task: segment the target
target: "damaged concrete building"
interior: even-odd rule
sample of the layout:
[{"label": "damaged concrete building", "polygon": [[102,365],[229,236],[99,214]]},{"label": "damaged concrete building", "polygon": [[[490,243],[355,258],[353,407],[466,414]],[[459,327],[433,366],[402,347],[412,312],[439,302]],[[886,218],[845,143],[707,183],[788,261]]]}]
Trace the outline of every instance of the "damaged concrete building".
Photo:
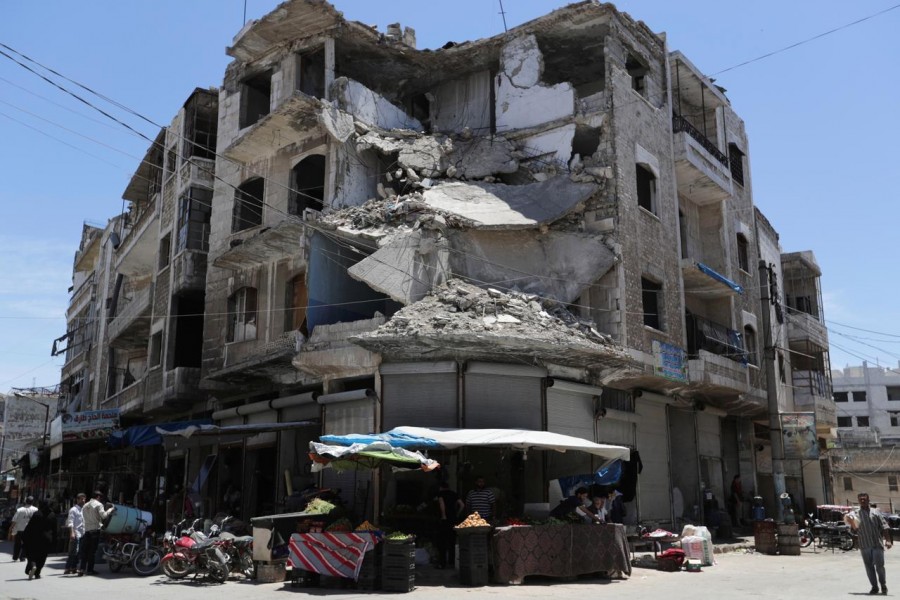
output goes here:
[{"label": "damaged concrete building", "polygon": [[[724,94],[681,53],[667,51],[665,38],[607,4],[579,2],[488,39],[418,51],[413,30],[394,25],[385,33],[351,21],[325,2],[292,1],[244,27],[234,39],[220,101],[217,180],[214,193],[203,356],[204,384],[216,398],[222,424],[321,417],[321,426],[255,441],[251,460],[289,468],[292,452],[319,433],[382,431],[400,425],[545,429],[639,449],[643,466],[634,515],[663,523],[691,516],[707,487],[724,503],[727,477],[740,473],[760,491],[772,485],[757,479],[753,421],[767,414],[757,270],[759,251],[744,127]],[[447,464],[447,472],[463,479],[481,471],[525,501],[547,501],[546,480],[592,469],[589,458],[557,453],[498,466],[486,455],[470,451],[463,464]],[[827,495],[821,474],[804,483],[799,476],[788,485],[797,497]],[[351,503],[368,489],[364,476],[341,482]],[[417,492],[404,484],[399,502],[415,504]],[[280,416],[271,401],[289,406]]]},{"label": "damaged concrete building", "polygon": [[[197,453],[169,452],[188,484],[209,473],[207,507],[217,508],[226,484],[244,490],[241,510],[246,517],[277,509],[290,491],[314,482],[305,448],[320,435],[385,431],[397,426],[543,429],[638,450],[642,469],[628,519],[676,526],[685,519],[702,519],[704,489],[724,503],[732,476],[742,474],[746,490],[772,491],[772,474],[758,468],[768,445],[766,377],[758,259],[781,265],[779,237],[753,205],[746,132],[722,89],[648,27],[607,3],[575,3],[493,37],[420,51],[412,29],[392,24],[385,33],[345,18],[322,0],[291,0],[241,29],[226,52],[233,58],[219,93],[215,152],[189,162],[173,141],[190,135],[162,132],[125,195],[140,216],[116,243],[104,232],[102,247],[117,246],[116,275],[104,284],[115,318],[105,325],[111,350],[98,352],[92,406],[114,405],[146,421],[206,417],[221,425],[299,423],[291,428],[207,441]],[[526,503],[554,502],[547,481],[596,469],[587,454],[469,450],[438,455],[444,475],[464,491],[479,473],[503,491],[501,514],[518,514]],[[417,505],[427,497],[426,483],[400,474],[336,473],[328,469],[319,483],[340,489],[351,507]],[[788,472],[788,488],[797,498],[831,499],[827,469]],[[780,361],[779,410],[794,410],[791,361]],[[823,438],[830,433],[826,400],[812,395]],[[203,247],[182,260],[183,242],[202,230]],[[787,346],[788,324],[774,333]]]},{"label": "damaged concrete building", "polygon": [[[203,316],[216,135],[218,89],[197,89],[191,94],[169,126],[160,130],[124,191],[127,212],[110,220],[105,227],[84,225],[82,241],[74,260],[72,296],[67,314],[68,332],[54,343],[54,353],[66,353],[61,382],[60,411],[68,414],[91,413],[91,419],[127,426],[167,423],[206,409],[204,392],[200,387]],[[131,503],[137,490],[154,491],[158,476],[166,472],[162,447],[126,448],[118,452],[105,452],[105,439],[80,439],[62,428],[62,437],[54,441],[51,483],[63,489],[92,490],[95,480],[102,479]],[[169,473],[184,469],[174,454],[170,459]]]}]

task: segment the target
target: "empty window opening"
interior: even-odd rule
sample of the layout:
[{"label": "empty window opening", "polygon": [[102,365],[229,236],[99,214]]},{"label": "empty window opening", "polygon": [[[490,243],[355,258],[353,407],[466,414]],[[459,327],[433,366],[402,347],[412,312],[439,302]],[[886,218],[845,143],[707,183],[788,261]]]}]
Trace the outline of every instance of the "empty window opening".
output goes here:
[{"label": "empty window opening", "polygon": [[897,476],[888,476],[888,481],[889,491],[898,491],[898,480]]},{"label": "empty window opening", "polygon": [[181,294],[173,297],[173,310],[176,317],[174,321],[174,339],[168,348],[175,354],[171,361],[171,368],[184,367],[197,369],[201,366],[205,301],[203,292],[199,293]]},{"label": "empty window opening", "polygon": [[632,89],[645,97],[647,93],[646,84],[646,78],[648,71],[647,67],[631,54],[626,62],[626,69],[632,80]]},{"label": "empty window opening", "polygon": [[756,335],[751,326],[744,326],[744,341],[748,364],[757,365],[759,364],[758,359]]},{"label": "empty window opening", "polygon": [[843,428],[852,427],[852,417],[848,416],[838,416],[837,419],[837,424],[839,428]]},{"label": "empty window opening", "polygon": [[852,391],[852,398],[853,402],[866,402],[867,396],[865,391]]},{"label": "empty window opening", "polygon": [[186,158],[191,157],[214,160],[217,132],[217,97],[205,92],[196,92],[185,106],[184,142],[182,155]]},{"label": "empty window opening", "polygon": [[149,358],[150,368],[152,368],[160,366],[162,358],[162,332],[159,332],[152,335],[150,339],[150,353]]},{"label": "empty window opening", "polygon": [[168,266],[170,261],[171,243],[171,234],[168,234],[160,240],[158,263],[158,270],[161,270]]},{"label": "empty window opening", "polygon": [[260,178],[254,178],[244,183],[236,190],[235,195],[233,212],[232,233],[239,232],[255,226],[261,225],[262,220],[264,189],[264,180]]},{"label": "empty window opening", "polygon": [[867,416],[860,416],[858,417],[857,418],[857,426],[860,427],[869,427],[869,417]]},{"label": "empty window opening", "polygon": [[853,490],[852,479],[851,477],[843,477],[844,492],[845,491],[851,491]]},{"label": "empty window opening", "polygon": [[208,243],[211,211],[212,191],[204,188],[191,187],[181,199],[178,220],[178,242],[177,251],[190,250],[208,251]]},{"label": "empty window opening", "polygon": [[323,99],[325,98],[325,53],[323,48],[322,48],[299,54],[299,60],[297,84],[297,90],[312,97]]},{"label": "empty window opening", "polygon": [[577,154],[584,158],[592,157],[597,151],[600,141],[600,128],[578,127],[576,125],[576,129],[572,144],[572,157]]},{"label": "empty window opening", "polygon": [[744,153],[733,143],[728,143],[728,159],[733,181],[742,186],[744,185],[744,172],[743,165]]},{"label": "empty window opening", "polygon": [[680,208],[678,212],[679,222],[680,242],[681,258],[688,258],[688,232],[686,218],[684,213]]},{"label": "empty window opening", "polygon": [[256,339],[257,327],[257,289],[245,287],[238,290],[228,298],[228,319],[227,342],[237,342]]},{"label": "empty window opening", "polygon": [[662,290],[662,284],[653,281],[642,277],[641,279],[643,311],[643,324],[658,330],[663,330],[663,325],[660,311],[662,304],[661,300]]},{"label": "empty window opening", "polygon": [[541,79],[546,85],[565,83],[571,84],[579,98],[585,98],[605,90],[605,81],[604,39],[593,31],[576,34],[570,30],[565,38],[546,38],[540,37],[538,41],[543,57],[544,70]]},{"label": "empty window opening", "polygon": [[285,315],[285,331],[300,331],[303,335],[308,337],[307,318],[308,293],[305,278],[305,274],[301,274],[294,277],[287,282],[286,290]]},{"label": "empty window opening", "polygon": [[849,392],[833,392],[833,398],[835,402],[848,402],[849,398]]},{"label": "empty window opening", "polygon": [[166,175],[166,179],[170,178],[175,173],[177,166],[177,154],[175,145],[173,145],[167,150],[166,157],[165,167]]},{"label": "empty window opening", "polygon": [[749,260],[749,244],[745,234],[738,233],[736,237],[737,239],[737,247],[739,268],[745,272],[749,273],[750,269]]},{"label": "empty window opening", "polygon": [[900,387],[894,386],[886,386],[887,399],[890,401],[900,401]]},{"label": "empty window opening", "polygon": [[650,169],[643,165],[637,163],[636,168],[636,176],[638,203],[639,206],[652,213],[656,214],[656,200],[657,188],[656,177]]},{"label": "empty window opening", "polygon": [[889,413],[890,419],[890,424],[892,427],[896,427],[900,426],[900,413]]},{"label": "empty window opening", "polygon": [[241,106],[239,124],[241,129],[254,124],[270,113],[271,91],[271,72],[267,71],[245,79],[242,83],[241,90]]},{"label": "empty window opening", "polygon": [[291,171],[291,187],[289,207],[289,212],[294,215],[302,215],[306,209],[321,211],[323,207],[325,188],[325,171],[326,165],[325,156],[317,154],[309,156],[300,161]]}]

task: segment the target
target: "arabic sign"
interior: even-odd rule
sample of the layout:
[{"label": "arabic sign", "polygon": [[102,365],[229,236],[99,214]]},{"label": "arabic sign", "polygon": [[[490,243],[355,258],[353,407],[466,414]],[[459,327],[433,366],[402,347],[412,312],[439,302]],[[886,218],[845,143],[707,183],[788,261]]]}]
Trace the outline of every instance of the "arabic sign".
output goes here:
[{"label": "arabic sign", "polygon": [[784,454],[785,459],[819,459],[819,450],[815,422],[815,413],[810,412],[806,413],[784,413],[780,414]]},{"label": "arabic sign", "polygon": [[655,340],[652,343],[653,354],[656,360],[654,371],[656,375],[673,380],[685,382],[688,380],[687,364],[685,358],[685,353],[683,349],[678,346]]},{"label": "arabic sign", "polygon": [[47,399],[43,397],[41,402],[24,396],[10,395],[6,397],[4,416],[4,431],[7,447],[22,447],[18,442],[27,442],[42,438],[45,432],[46,423],[48,414]]},{"label": "arabic sign", "polygon": [[62,441],[74,441],[106,438],[119,427],[119,409],[112,409],[62,414],[61,419]]}]

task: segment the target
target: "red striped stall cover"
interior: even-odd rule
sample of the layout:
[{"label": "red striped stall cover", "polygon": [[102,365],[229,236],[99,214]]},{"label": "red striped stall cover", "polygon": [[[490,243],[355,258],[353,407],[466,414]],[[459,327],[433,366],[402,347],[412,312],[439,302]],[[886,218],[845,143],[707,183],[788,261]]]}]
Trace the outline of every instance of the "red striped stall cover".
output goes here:
[{"label": "red striped stall cover", "polygon": [[374,548],[377,542],[375,534],[366,532],[357,533],[324,533],[292,534],[289,542],[290,560],[292,567],[325,575],[357,580],[365,553]]}]

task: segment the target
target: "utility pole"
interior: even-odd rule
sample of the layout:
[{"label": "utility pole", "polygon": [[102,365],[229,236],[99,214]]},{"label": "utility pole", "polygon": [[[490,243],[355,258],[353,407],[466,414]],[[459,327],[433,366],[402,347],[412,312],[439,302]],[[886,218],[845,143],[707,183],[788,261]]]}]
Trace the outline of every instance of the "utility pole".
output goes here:
[{"label": "utility pole", "polygon": [[786,491],[784,464],[784,453],[777,393],[776,372],[776,355],[771,326],[771,304],[769,291],[771,282],[772,270],[763,258],[759,262],[760,300],[764,334],[764,363],[766,375],[766,387],[768,402],[769,430],[772,460],[772,469],[775,494],[776,522],[784,522],[784,513],[781,497]]}]

